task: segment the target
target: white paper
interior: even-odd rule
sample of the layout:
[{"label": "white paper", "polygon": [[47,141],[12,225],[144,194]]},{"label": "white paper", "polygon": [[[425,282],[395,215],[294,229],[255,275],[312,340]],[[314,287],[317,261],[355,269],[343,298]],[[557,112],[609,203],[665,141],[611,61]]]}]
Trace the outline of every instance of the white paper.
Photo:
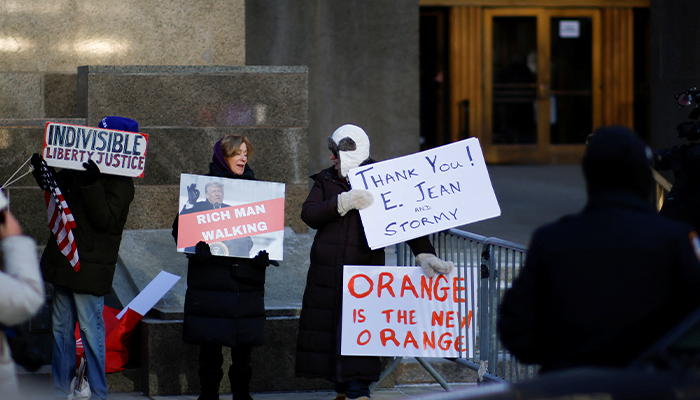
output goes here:
[{"label": "white paper", "polygon": [[352,188],[368,190],[374,195],[373,205],[359,212],[370,248],[376,249],[433,233],[498,216],[501,212],[491,183],[478,139],[471,138],[406,156],[351,169],[348,175]]},{"label": "white paper", "polygon": [[478,294],[477,288],[479,276],[477,267],[461,269],[456,268],[449,274],[437,274],[432,278],[427,278],[420,267],[352,266],[344,266],[341,355],[350,355],[424,357],[474,357],[474,344],[473,340],[477,314]]},{"label": "white paper", "polygon": [[580,38],[580,22],[576,20],[560,20],[559,23],[559,36],[562,38]]},{"label": "white paper", "polygon": [[125,314],[127,309],[131,309],[141,315],[144,316],[181,278],[180,276],[169,273],[165,271],[161,271],[117,316],[118,320]]},{"label": "white paper", "polygon": [[[253,258],[262,250],[267,250],[270,260],[283,260],[284,252],[284,229],[285,183],[206,176],[191,174],[181,174],[180,181],[178,236],[177,252],[194,253],[196,244],[201,240],[208,243],[213,254],[219,256]],[[215,210],[207,196],[207,186],[220,184],[223,198],[219,208]],[[193,185],[200,193],[195,205],[189,204],[188,187]]]},{"label": "white paper", "polygon": [[85,170],[82,163],[93,160],[102,173],[133,177],[143,177],[145,166],[148,141],[148,135],[143,133],[114,130],[102,128],[52,122],[47,122],[46,127],[42,155],[48,166],[78,170]]}]

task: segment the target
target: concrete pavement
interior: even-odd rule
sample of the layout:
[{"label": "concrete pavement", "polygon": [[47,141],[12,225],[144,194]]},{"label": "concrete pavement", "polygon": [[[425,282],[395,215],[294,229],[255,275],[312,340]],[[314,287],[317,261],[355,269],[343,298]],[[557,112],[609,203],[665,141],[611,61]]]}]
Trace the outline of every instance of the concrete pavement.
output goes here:
[{"label": "concrete pavement", "polygon": [[460,229],[490,237],[495,237],[527,246],[531,234],[539,226],[556,220],[564,215],[580,211],[586,203],[585,181],[579,164],[549,165],[505,165],[487,166],[497,199],[501,208],[501,216],[461,227]]},{"label": "concrete pavement", "polygon": [[[391,388],[381,388],[374,391],[371,395],[371,399],[384,400],[417,399],[446,391],[441,386],[437,384],[401,386]],[[263,392],[250,394],[256,400],[331,400],[335,398],[335,391],[301,391],[299,392]],[[20,384],[24,400],[54,400],[63,399],[52,396],[52,386],[47,374],[42,379],[26,379],[20,378]],[[199,394],[164,396],[150,396],[137,392],[130,392],[126,393],[109,393],[108,400],[196,400]],[[453,390],[463,390],[477,386],[474,384],[451,384]],[[220,400],[231,399],[231,394],[220,394]]]}]

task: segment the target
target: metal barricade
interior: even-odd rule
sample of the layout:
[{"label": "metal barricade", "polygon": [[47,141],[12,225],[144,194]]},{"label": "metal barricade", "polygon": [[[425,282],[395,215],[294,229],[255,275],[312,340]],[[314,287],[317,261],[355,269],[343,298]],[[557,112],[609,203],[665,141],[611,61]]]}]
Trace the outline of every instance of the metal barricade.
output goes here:
[{"label": "metal barricade", "polygon": [[[504,349],[500,342],[497,326],[498,312],[503,295],[510,286],[524,264],[527,251],[527,247],[497,238],[489,238],[482,244],[482,288],[484,285],[483,281],[488,280],[487,303],[482,300],[486,295],[481,292],[482,301],[479,305],[479,320],[481,333],[480,342],[482,353],[482,360],[488,360],[489,369],[495,375],[511,382],[515,382],[533,377],[537,369],[533,366],[521,365],[511,354]],[[488,303],[488,307],[483,306]]]},{"label": "metal barricade", "polygon": [[[522,365],[502,347],[498,338],[497,321],[499,307],[504,291],[509,288],[524,262],[527,251],[525,246],[495,238],[491,238],[456,229],[445,231],[429,235],[438,257],[446,261],[452,261],[458,269],[458,276],[462,277],[470,274],[474,268],[478,269],[480,278],[472,282],[478,287],[465,289],[467,293],[478,297],[478,309],[476,319],[476,329],[472,330],[472,341],[475,345],[474,358],[448,359],[478,372],[480,379],[491,381],[505,380],[515,382],[532,377],[536,372],[535,367]],[[397,265],[415,265],[415,259],[406,243],[396,244]],[[439,376],[433,375],[442,386],[448,389]]]}]

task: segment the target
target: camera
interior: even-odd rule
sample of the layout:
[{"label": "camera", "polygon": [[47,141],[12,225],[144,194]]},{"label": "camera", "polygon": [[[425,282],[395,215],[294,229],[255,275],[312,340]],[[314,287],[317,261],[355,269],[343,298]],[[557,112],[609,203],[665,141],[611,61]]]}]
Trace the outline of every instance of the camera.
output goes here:
[{"label": "camera", "polygon": [[697,121],[700,116],[700,92],[695,86],[682,93],[676,95],[677,104],[679,108],[689,106],[694,103],[695,107],[688,117],[691,121],[682,122],[676,126],[679,138],[684,138],[691,142],[690,144],[681,146],[674,146],[669,149],[660,149],[654,152],[654,168],[658,170],[665,170],[672,169],[675,174],[679,173],[681,169],[688,152],[692,150],[700,139],[700,122]]},{"label": "camera", "polygon": [[700,123],[697,122],[698,117],[700,117],[700,107],[697,105],[700,104],[700,91],[694,87],[683,93],[676,95],[677,102],[679,107],[685,107],[695,103],[695,107],[688,117],[690,119],[697,120],[693,121],[683,122],[676,127],[680,138],[685,138],[690,141],[696,141],[700,140]]}]

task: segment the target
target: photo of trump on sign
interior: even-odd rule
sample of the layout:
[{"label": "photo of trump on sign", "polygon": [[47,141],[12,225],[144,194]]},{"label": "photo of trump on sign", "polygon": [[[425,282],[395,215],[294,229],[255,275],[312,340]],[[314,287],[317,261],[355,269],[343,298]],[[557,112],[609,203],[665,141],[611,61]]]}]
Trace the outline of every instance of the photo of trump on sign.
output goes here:
[{"label": "photo of trump on sign", "polygon": [[266,250],[271,260],[283,260],[285,185],[282,183],[240,180],[189,174],[181,174],[179,203],[178,252],[195,253],[195,245],[201,241],[207,242],[211,249],[212,255],[233,257],[252,258],[261,250]]}]

